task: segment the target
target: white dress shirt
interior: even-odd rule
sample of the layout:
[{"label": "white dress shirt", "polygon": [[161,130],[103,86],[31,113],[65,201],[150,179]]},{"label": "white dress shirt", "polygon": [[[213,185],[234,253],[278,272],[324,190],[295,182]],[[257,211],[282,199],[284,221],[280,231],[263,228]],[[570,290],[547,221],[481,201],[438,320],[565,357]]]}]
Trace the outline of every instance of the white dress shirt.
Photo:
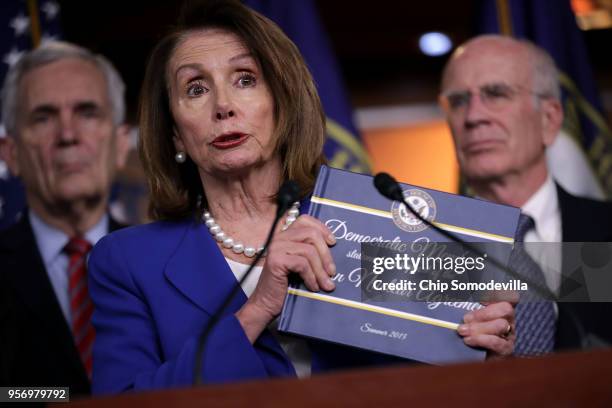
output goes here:
[{"label": "white dress shirt", "polygon": [[[70,239],[65,233],[47,224],[30,209],[28,216],[41,257],[55,294],[65,318],[69,325],[71,321],[71,315],[68,291],[68,280],[67,271],[69,262],[69,258],[63,251],[63,249]],[[92,246],[96,244],[98,240],[108,233],[109,227],[109,218],[106,213],[99,222],[85,234],[85,238]]]}]

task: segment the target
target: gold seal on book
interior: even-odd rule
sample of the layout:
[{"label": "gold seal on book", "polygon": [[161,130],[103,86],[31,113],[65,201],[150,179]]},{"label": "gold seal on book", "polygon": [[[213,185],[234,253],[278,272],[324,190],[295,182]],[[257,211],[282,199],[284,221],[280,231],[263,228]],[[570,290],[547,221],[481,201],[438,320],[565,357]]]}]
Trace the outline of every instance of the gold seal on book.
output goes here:
[{"label": "gold seal on book", "polygon": [[[432,197],[427,192],[417,189],[403,190],[404,196],[414,211],[418,212],[421,216],[431,222],[434,221],[436,214],[436,204]],[[401,229],[408,232],[420,232],[429,227],[420,220],[402,203],[394,201],[391,207],[391,212],[395,225]]]}]

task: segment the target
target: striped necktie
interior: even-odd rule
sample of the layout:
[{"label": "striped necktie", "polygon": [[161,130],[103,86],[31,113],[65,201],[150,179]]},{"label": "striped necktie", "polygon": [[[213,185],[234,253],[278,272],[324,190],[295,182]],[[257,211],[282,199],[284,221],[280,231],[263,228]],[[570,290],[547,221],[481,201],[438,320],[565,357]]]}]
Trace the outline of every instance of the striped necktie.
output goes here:
[{"label": "striped necktie", "polygon": [[[517,304],[515,316],[516,320],[516,338],[514,355],[521,356],[534,356],[553,352],[556,327],[556,319],[553,302],[537,298],[533,299],[523,299]],[[514,251],[509,264],[510,268],[539,286],[545,288],[546,284],[542,271],[533,259],[528,255],[524,249],[519,247]],[[520,243],[524,242],[525,234],[536,226],[532,217],[521,214],[518,225],[515,240]]]},{"label": "striped necktie", "polygon": [[69,280],[68,291],[70,301],[71,321],[71,328],[75,344],[88,377],[91,378],[92,366],[92,349],[94,338],[94,330],[91,322],[91,318],[93,311],[93,305],[89,296],[87,284],[86,263],[87,255],[92,247],[90,243],[81,237],[73,237],[64,248],[64,252],[69,256],[68,277]]}]

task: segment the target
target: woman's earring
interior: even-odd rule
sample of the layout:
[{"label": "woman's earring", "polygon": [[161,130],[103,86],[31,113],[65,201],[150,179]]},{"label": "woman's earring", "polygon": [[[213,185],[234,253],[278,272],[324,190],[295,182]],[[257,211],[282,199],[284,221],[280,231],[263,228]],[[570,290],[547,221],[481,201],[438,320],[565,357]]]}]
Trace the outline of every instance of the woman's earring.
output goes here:
[{"label": "woman's earring", "polygon": [[175,161],[180,164],[184,163],[186,160],[186,156],[185,152],[181,151],[180,151],[175,154]]}]

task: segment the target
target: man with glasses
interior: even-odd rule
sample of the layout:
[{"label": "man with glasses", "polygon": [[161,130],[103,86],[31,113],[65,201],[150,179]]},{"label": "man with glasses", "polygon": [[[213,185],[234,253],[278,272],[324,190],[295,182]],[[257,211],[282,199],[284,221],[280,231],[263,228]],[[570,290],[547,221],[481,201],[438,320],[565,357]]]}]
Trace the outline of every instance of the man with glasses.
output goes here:
[{"label": "man with glasses", "polygon": [[[443,73],[440,98],[454,139],[457,157],[465,181],[475,196],[495,202],[520,207],[534,222],[523,237],[525,242],[562,242],[607,241],[612,234],[612,205],[570,195],[555,183],[548,171],[545,152],[555,139],[563,122],[560,87],[557,79],[558,73],[552,58],[543,50],[528,42],[495,35],[485,35],[471,40],[459,47],[451,57]],[[587,304],[564,304],[558,303],[555,348],[578,348],[586,345],[586,337],[592,334],[598,339],[612,340],[612,330],[602,320],[607,319]],[[541,251],[535,259],[545,272],[546,283],[553,292],[560,293],[562,256],[559,251]]]}]

